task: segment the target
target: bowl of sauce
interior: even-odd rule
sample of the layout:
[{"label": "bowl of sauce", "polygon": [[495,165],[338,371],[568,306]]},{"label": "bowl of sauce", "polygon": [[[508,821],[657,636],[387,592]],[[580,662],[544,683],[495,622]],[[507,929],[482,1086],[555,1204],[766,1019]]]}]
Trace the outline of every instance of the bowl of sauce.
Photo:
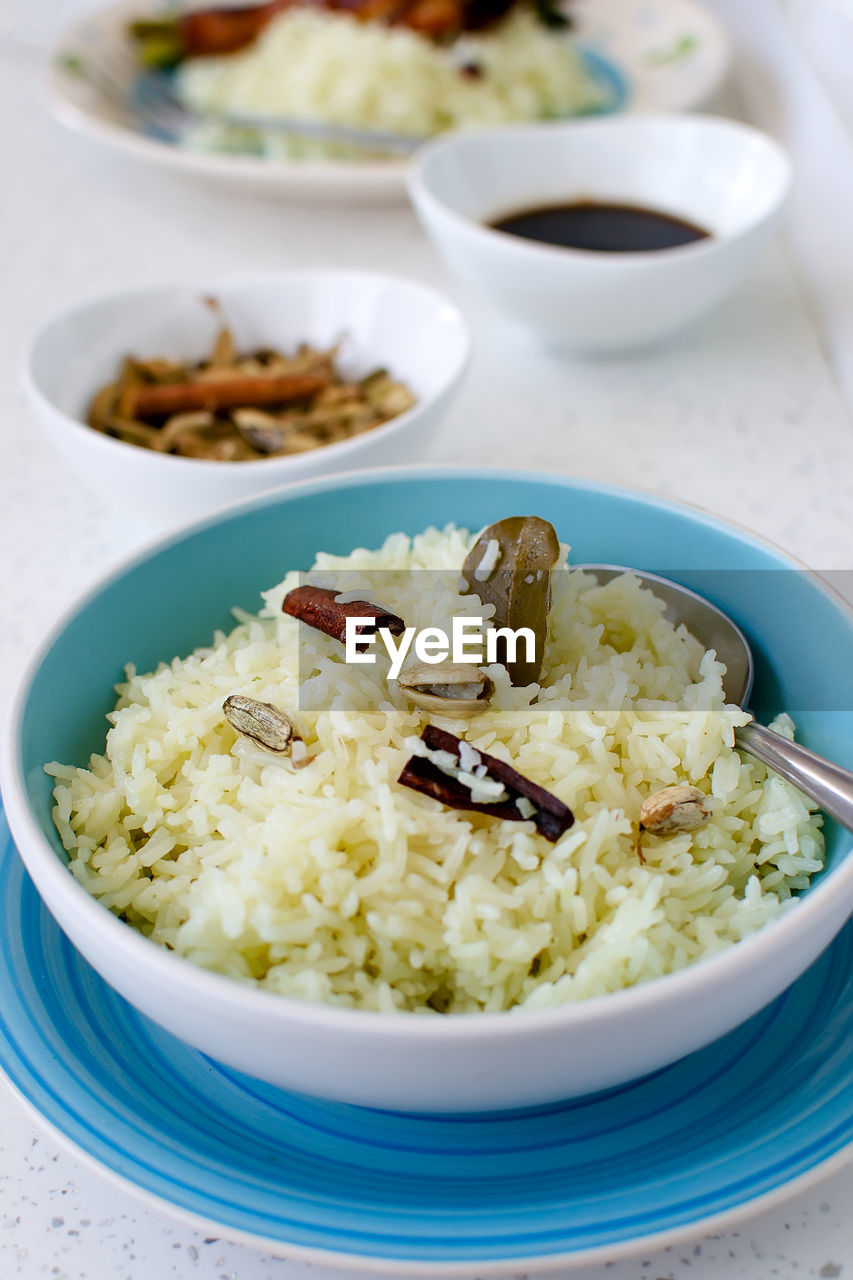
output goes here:
[{"label": "bowl of sauce", "polygon": [[775,140],[751,127],[719,117],[673,114],[628,116],[507,128],[452,135],[429,144],[416,155],[409,178],[409,194],[422,224],[452,272],[543,341],[562,350],[584,353],[616,352],[657,344],[704,316],[744,279],[770,235],[790,184],[790,162]]},{"label": "bowl of sauce", "polygon": [[494,229],[539,242],[563,247],[613,253],[657,251],[680,247],[709,237],[711,232],[683,218],[641,206],[593,200],[578,200],[568,203],[535,207],[504,216],[491,224]]}]

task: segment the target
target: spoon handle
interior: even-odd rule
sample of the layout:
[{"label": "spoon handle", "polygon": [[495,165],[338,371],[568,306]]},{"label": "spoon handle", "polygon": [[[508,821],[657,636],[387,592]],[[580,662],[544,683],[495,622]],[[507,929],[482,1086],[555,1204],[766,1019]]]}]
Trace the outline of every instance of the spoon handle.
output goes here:
[{"label": "spoon handle", "polygon": [[822,809],[849,830],[853,830],[853,773],[827,760],[765,727],[754,722],[735,731],[736,745],[766,764],[820,805]]}]

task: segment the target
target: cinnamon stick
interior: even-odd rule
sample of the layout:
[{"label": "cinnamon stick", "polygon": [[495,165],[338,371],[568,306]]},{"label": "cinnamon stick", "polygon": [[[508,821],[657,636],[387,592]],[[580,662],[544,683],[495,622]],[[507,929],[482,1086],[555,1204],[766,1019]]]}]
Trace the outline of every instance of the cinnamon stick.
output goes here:
[{"label": "cinnamon stick", "polygon": [[318,393],[327,385],[327,378],[310,374],[255,376],[238,375],[232,378],[226,378],[131,387],[122,393],[118,409],[122,416],[145,420],[166,418],[178,413],[206,410],[212,412],[240,407],[251,408],[275,404],[283,404],[308,398]]},{"label": "cinnamon stick", "polygon": [[400,618],[365,600],[354,600],[339,603],[338,597],[344,593],[310,585],[306,585],[294,589],[285,596],[282,606],[284,612],[344,643],[346,634],[346,619],[351,618],[365,619],[358,629],[359,634],[368,635],[375,633],[379,628],[387,628],[395,637],[405,632],[405,622]]},{"label": "cinnamon stick", "polygon": [[[554,843],[573,825],[574,815],[566,805],[551,793],[537,785],[506,763],[482,751],[478,751],[479,764],[486,767],[485,777],[501,783],[509,794],[508,798],[492,803],[473,802],[470,788],[440,768],[427,757],[414,756],[409,759],[398,778],[398,782],[419,792],[430,796],[453,809],[474,811],[498,818],[517,821],[531,820],[545,838]],[[463,741],[453,734],[428,724],[421,734],[421,739],[430,750],[447,752],[459,758]],[[535,810],[527,816],[519,810],[519,799],[526,799]]]}]

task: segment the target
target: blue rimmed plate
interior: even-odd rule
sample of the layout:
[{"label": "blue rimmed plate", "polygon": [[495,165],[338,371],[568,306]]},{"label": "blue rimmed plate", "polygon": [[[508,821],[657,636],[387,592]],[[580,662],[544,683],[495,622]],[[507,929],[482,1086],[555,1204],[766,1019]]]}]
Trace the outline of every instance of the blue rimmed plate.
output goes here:
[{"label": "blue rimmed plate", "polygon": [[403,1274],[440,1271],[454,1275],[547,1270],[611,1258],[644,1244],[667,1242],[769,1203],[845,1161],[853,1141],[853,927],[849,925],[806,975],[768,1009],[711,1047],[641,1081],[575,1102],[494,1116],[418,1117],[363,1110],[290,1095],[225,1069],[160,1030],[112,991],[79,956],[48,914],[25,872],[0,814],[0,1064],[23,1098],[77,1150],[138,1191],[198,1223],[212,1223],[231,1236],[320,1261]]}]

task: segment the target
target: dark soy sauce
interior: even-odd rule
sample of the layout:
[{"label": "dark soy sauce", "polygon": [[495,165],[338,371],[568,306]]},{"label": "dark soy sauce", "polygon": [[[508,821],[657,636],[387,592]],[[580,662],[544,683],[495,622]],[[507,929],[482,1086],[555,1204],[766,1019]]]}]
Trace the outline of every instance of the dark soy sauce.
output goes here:
[{"label": "dark soy sauce", "polygon": [[658,251],[677,247],[710,237],[708,231],[685,220],[645,207],[589,201],[578,201],[569,204],[532,208],[503,217],[489,224],[495,229],[525,238],[561,247],[610,253]]}]

